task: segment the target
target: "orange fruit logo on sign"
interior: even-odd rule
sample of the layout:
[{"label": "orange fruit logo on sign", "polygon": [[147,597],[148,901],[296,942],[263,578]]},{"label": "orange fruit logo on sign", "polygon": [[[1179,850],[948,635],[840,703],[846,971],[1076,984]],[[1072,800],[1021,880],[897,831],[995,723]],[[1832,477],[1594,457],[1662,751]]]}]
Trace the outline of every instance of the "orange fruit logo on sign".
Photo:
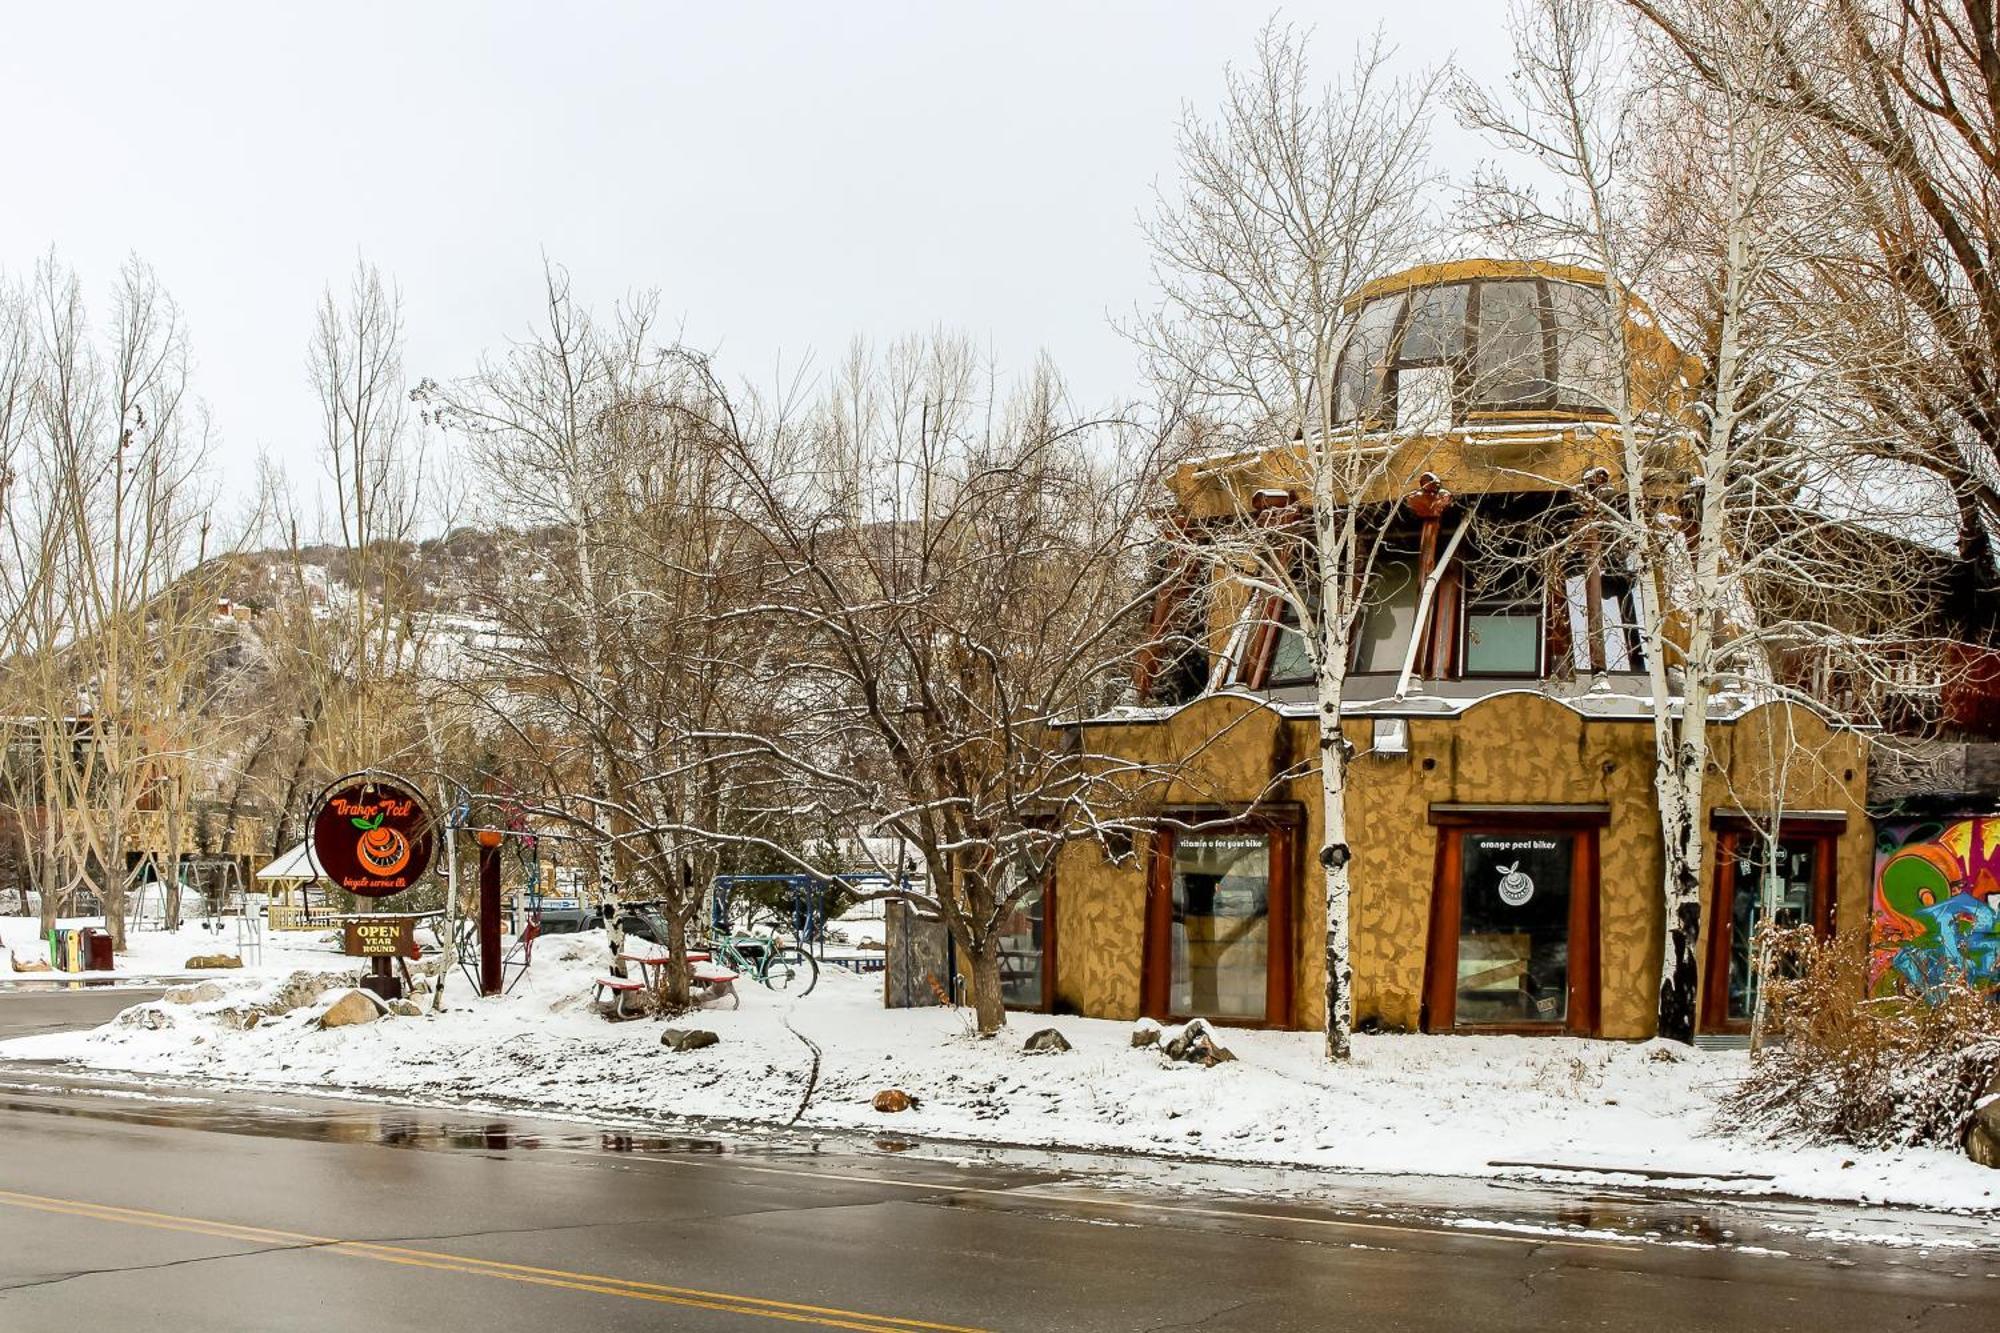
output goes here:
[{"label": "orange fruit logo on sign", "polygon": [[372,818],[353,817],[350,822],[361,831],[356,850],[358,860],[369,872],[384,877],[394,875],[409,862],[412,849],[408,839],[401,831],[383,826],[384,814],[378,813]]}]

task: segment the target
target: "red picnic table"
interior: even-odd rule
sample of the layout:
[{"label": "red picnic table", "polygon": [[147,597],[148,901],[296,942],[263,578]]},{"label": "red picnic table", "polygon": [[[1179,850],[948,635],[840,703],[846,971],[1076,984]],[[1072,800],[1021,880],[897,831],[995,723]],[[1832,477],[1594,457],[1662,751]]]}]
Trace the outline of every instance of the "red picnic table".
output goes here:
[{"label": "red picnic table", "polygon": [[[610,1009],[613,1016],[619,1018],[636,1017],[638,1012],[631,1008],[631,1001],[643,990],[657,990],[663,983],[667,954],[638,954],[627,952],[616,955],[618,963],[639,966],[640,978],[605,976],[594,978],[599,1001],[607,990],[612,994]],[[686,954],[696,992],[696,1004],[705,1004],[726,996],[737,999],[734,984],[738,974],[732,970],[713,963],[711,953],[692,951]]]}]

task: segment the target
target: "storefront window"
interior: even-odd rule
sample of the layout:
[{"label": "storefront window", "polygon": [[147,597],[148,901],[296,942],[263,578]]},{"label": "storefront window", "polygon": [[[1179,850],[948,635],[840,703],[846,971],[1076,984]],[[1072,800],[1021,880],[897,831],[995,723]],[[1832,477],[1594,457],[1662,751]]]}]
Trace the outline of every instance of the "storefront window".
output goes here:
[{"label": "storefront window", "polygon": [[1776,848],[1776,867],[1771,866],[1771,842],[1758,835],[1737,838],[1725,872],[1731,879],[1731,932],[1727,996],[1727,1018],[1735,1022],[1752,1020],[1759,981],[1757,935],[1766,919],[1764,897],[1768,887],[1776,924],[1780,927],[1795,927],[1811,920],[1814,900],[1816,839],[1779,839]]},{"label": "storefront window", "polygon": [[1170,972],[1167,998],[1173,1014],[1259,1020],[1266,1018],[1271,951],[1271,838],[1264,833],[1236,831],[1212,834],[1186,834],[1175,839],[1171,860]]},{"label": "storefront window", "polygon": [[1576,835],[1566,832],[1509,833],[1464,833],[1462,844],[1461,897],[1456,980],[1456,1024],[1461,1027],[1491,1024],[1562,1024],[1568,1016],[1572,874],[1576,852]]},{"label": "storefront window", "polygon": [[1047,964],[1045,894],[1037,888],[1019,901],[1003,920],[1000,933],[1000,965],[1003,1001],[1009,1008],[1040,1009],[1046,1005],[1045,983]]}]

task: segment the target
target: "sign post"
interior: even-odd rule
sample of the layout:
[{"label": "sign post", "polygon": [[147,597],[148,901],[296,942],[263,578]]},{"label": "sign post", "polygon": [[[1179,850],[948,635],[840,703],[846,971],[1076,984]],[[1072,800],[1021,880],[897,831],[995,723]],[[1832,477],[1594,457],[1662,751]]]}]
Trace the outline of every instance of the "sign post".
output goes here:
[{"label": "sign post", "polygon": [[[429,871],[437,849],[438,833],[427,804],[413,784],[379,771],[363,771],[338,780],[321,795],[311,822],[312,853],[327,878],[337,887],[362,898],[379,900],[397,895],[416,885]],[[372,974],[365,984],[385,999],[401,998],[402,990],[391,960],[415,954],[414,918],[403,916],[362,916],[345,922],[345,953],[372,959]]]},{"label": "sign post", "polygon": [[483,996],[497,996],[503,992],[501,945],[501,864],[500,847],[504,837],[499,830],[481,829],[476,836],[479,847],[479,874],[480,912],[478,924],[480,989]]}]

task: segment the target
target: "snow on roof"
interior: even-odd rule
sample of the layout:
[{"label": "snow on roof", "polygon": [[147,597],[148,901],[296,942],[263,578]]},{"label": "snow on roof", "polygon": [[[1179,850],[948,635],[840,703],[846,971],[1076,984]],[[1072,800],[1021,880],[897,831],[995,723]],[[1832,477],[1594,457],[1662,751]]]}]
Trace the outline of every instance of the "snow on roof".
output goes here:
[{"label": "snow on roof", "polygon": [[[1512,685],[1484,688],[1458,695],[1414,693],[1404,698],[1343,698],[1340,714],[1350,717],[1455,717],[1488,700],[1510,694],[1536,694],[1591,720],[1639,721],[1651,719],[1654,707],[1650,694],[1633,682],[1627,689],[1591,690],[1586,686],[1568,690]],[[1236,698],[1274,711],[1286,719],[1317,718],[1319,705],[1313,697],[1285,697],[1230,686],[1173,706],[1143,706],[1121,705],[1099,715],[1063,722],[1069,726],[1163,722],[1185,709],[1214,698]],[[1758,706],[1777,698],[1756,691],[1731,689],[1712,694],[1709,715],[1712,722],[1734,722]],[[1677,714],[1683,705],[1678,695],[1668,705]]]},{"label": "snow on roof", "polygon": [[298,844],[255,872],[254,878],[258,880],[309,880],[321,878],[325,874],[311,851],[310,844],[307,840]]}]

